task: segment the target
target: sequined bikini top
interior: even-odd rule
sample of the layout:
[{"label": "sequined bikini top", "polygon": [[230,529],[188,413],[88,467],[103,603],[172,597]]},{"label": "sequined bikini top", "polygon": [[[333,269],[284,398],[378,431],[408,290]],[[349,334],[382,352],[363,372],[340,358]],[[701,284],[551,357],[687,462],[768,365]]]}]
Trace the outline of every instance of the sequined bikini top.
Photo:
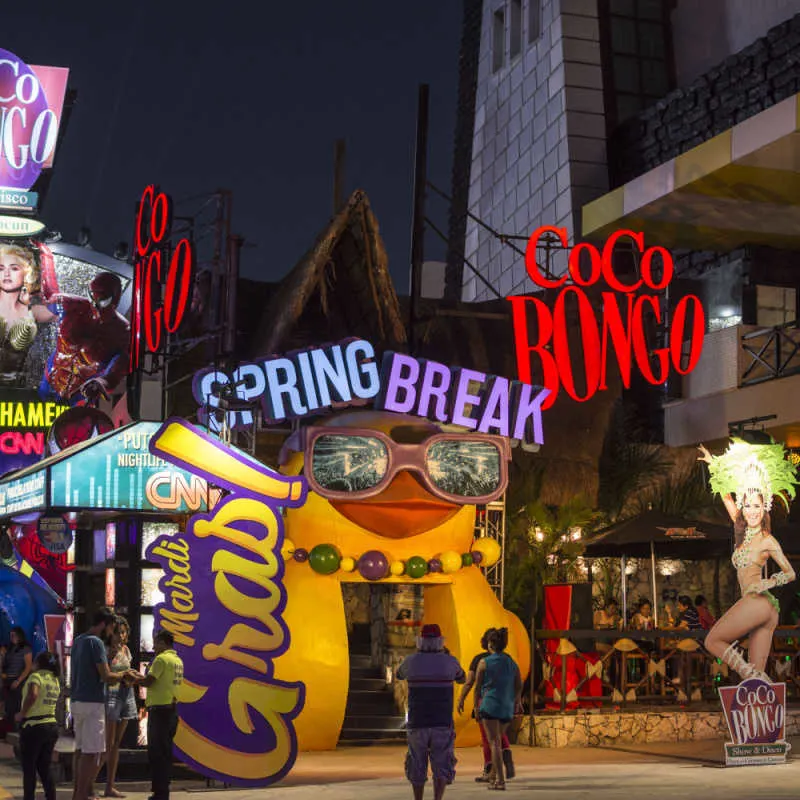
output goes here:
[{"label": "sequined bikini top", "polygon": [[741,545],[737,547],[732,555],[732,562],[734,567],[738,570],[757,564],[756,558],[757,554],[751,546],[754,538],[761,532],[761,528],[747,528],[744,539]]},{"label": "sequined bikini top", "polygon": [[4,318],[0,317],[0,341],[7,342],[11,349],[18,351],[27,350],[31,345],[37,333],[37,325],[30,311],[26,316],[13,322],[10,326]]}]

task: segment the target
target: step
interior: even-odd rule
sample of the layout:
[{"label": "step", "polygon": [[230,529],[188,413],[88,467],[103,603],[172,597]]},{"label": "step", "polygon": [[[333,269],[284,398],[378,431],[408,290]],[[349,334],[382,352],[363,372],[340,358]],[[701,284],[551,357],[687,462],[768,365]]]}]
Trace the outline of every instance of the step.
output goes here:
[{"label": "step", "polygon": [[347,726],[342,728],[340,736],[340,743],[347,742],[355,742],[396,743],[405,744],[407,740],[406,738],[405,731],[391,730],[387,730],[380,728],[355,728]]},{"label": "step", "polygon": [[393,735],[404,732],[405,717],[398,715],[345,715],[343,729],[354,730],[356,729],[381,730]]},{"label": "step", "polygon": [[362,739],[352,738],[340,738],[337,747],[343,748],[354,747],[368,747],[373,746],[377,747],[384,746],[401,746],[405,747],[407,743],[406,736],[401,737],[381,739],[376,739],[366,738]]},{"label": "step", "polygon": [[353,715],[372,714],[374,715],[383,714],[391,716],[398,714],[394,699],[390,694],[380,695],[373,695],[372,697],[366,696],[354,698],[350,697],[348,700],[345,711],[345,716]]},{"label": "step", "polygon": [[385,674],[383,670],[371,666],[361,667],[355,667],[351,665],[350,672],[350,676],[351,680],[364,678],[385,680],[384,676]]},{"label": "step", "polygon": [[371,654],[365,653],[356,653],[351,651],[350,656],[350,668],[375,668],[372,662]]},{"label": "step", "polygon": [[387,686],[386,681],[382,678],[351,678],[349,686],[351,692],[354,691],[365,692],[363,691],[383,692],[387,691]]}]

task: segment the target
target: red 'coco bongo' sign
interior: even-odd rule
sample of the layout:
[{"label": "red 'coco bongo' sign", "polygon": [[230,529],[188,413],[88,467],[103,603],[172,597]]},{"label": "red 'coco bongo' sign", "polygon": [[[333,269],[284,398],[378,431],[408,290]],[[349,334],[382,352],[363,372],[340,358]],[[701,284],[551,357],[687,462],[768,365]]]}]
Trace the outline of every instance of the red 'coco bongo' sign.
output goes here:
[{"label": "red 'coco bongo' sign", "polygon": [[[698,296],[686,295],[676,304],[670,321],[667,346],[651,350],[645,333],[648,323],[663,324],[660,298],[655,293],[664,292],[674,276],[674,262],[668,250],[658,246],[644,247],[644,234],[626,230],[615,231],[601,249],[585,241],[570,249],[567,274],[553,280],[543,274],[536,260],[536,250],[539,239],[545,233],[554,234],[566,249],[568,232],[566,228],[543,226],[534,231],[527,244],[525,257],[526,271],[536,285],[546,289],[561,289],[551,307],[536,296],[507,296],[512,308],[518,376],[523,383],[533,383],[533,356],[538,357],[543,375],[543,385],[551,391],[541,408],[551,407],[561,386],[574,401],[587,402],[597,391],[607,389],[608,361],[613,349],[624,387],[629,389],[633,364],[651,385],[666,383],[671,368],[684,376],[695,368],[701,355],[705,326],[704,312]],[[640,277],[627,284],[616,274],[612,257],[615,246],[622,237],[630,237],[640,252]],[[567,301],[577,304],[586,392],[581,394],[576,386],[575,372],[569,347]],[[602,318],[599,324],[585,289],[602,281],[611,289],[602,293]],[[535,337],[529,336],[529,311],[536,315]],[[688,355],[684,361],[683,347],[688,339]],[[570,277],[573,283],[565,285]]]},{"label": "red 'coco bongo' sign", "polygon": [[194,248],[189,238],[183,237],[173,247],[171,239],[173,214],[172,198],[155,186],[150,184],[144,191],[138,205],[134,235],[135,270],[131,316],[130,370],[138,368],[143,352],[154,354],[160,350],[166,334],[174,333],[179,329],[189,304],[194,268]]}]

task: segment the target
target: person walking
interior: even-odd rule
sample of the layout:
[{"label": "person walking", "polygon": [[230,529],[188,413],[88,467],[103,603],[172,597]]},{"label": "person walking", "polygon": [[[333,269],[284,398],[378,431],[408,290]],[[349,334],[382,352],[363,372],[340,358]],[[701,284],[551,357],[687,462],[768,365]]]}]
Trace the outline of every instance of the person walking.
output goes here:
[{"label": "person walking", "polygon": [[[475,684],[477,668],[481,661],[489,655],[488,644],[488,636],[496,629],[490,628],[485,631],[480,642],[482,651],[473,658],[468,670],[465,683],[461,692],[457,708],[459,714],[463,714],[466,700]],[[484,760],[484,769],[482,774],[475,778],[475,782],[488,782],[492,767],[492,761],[491,750],[484,727],[479,723],[479,728]],[[507,735],[503,733],[502,738],[502,751],[506,780],[515,778],[515,769],[512,753]],[[477,718],[477,710],[480,703],[480,699],[476,694],[474,703],[473,716]]]},{"label": "person walking", "polygon": [[7,650],[4,662],[4,687],[6,692],[5,703],[5,714],[13,731],[15,727],[16,716],[20,709],[24,683],[33,669],[33,661],[32,650],[26,638],[24,630],[19,626],[15,626],[11,629],[10,636],[11,645]]},{"label": "person walking", "polygon": [[43,652],[36,657],[33,670],[25,686],[25,694],[21,709],[16,715],[16,721],[21,723],[20,742],[24,800],[35,800],[36,778],[37,772],[47,800],[56,800],[55,784],[51,772],[52,754],[58,739],[58,727],[55,714],[60,692],[60,669],[58,659],[53,653]]},{"label": "person walking", "polygon": [[119,683],[124,678],[124,674],[111,672],[107,659],[105,642],[115,631],[115,614],[107,608],[101,608],[94,615],[91,626],[87,632],[75,638],[71,650],[71,678],[70,682],[71,710],[74,725],[75,743],[73,800],[89,800],[93,795],[93,787],[106,746],[105,721],[105,686]]},{"label": "person walking", "polygon": [[407,730],[408,750],[405,766],[406,776],[412,786],[414,800],[422,800],[427,779],[429,762],[433,777],[434,800],[441,800],[447,786],[454,781],[456,760],[454,751],[455,733],[453,721],[454,683],[464,683],[466,676],[458,661],[444,650],[444,640],[439,625],[426,623],[417,639],[417,652],[406,657],[398,669],[395,677],[408,682],[408,715]]},{"label": "person walking", "polygon": [[169,800],[173,742],[177,728],[176,693],[183,680],[184,665],[174,648],[174,637],[169,631],[161,630],[155,638],[154,646],[156,655],[145,676],[137,675],[132,681],[146,688],[148,759],[151,771],[151,800]]},{"label": "person walking", "polygon": [[[106,752],[104,760],[106,767],[106,782],[105,797],[120,798],[125,797],[115,786],[121,744],[129,721],[138,719],[137,706],[133,688],[130,682],[122,682],[107,688],[106,718]],[[131,669],[132,657],[127,644],[130,633],[129,624],[124,617],[118,615],[114,632],[108,644],[107,653],[110,668],[113,673],[128,673]]]},{"label": "person walking", "polygon": [[503,771],[502,738],[513,718],[516,709],[521,707],[522,680],[519,669],[511,657],[505,652],[508,642],[508,631],[504,628],[493,630],[487,637],[487,643],[490,654],[479,663],[476,674],[476,697],[480,697],[479,718],[485,729],[492,756],[492,768],[489,778],[489,789],[505,790],[505,781]]}]

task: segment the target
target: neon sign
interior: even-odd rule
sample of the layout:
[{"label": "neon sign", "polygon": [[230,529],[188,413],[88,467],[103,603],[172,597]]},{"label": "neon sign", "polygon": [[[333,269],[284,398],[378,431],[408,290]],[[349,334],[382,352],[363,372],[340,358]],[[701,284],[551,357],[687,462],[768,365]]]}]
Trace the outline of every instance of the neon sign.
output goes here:
[{"label": "neon sign", "polygon": [[189,238],[183,237],[172,247],[170,238],[172,230],[173,210],[171,197],[152,184],[145,188],[138,206],[134,239],[134,248],[136,261],[131,316],[130,370],[138,369],[143,353],[158,354],[167,334],[175,333],[181,325],[189,303],[194,267],[194,248]]},{"label": "neon sign", "polygon": [[51,166],[56,146],[68,72],[64,69],[29,66],[11,52],[0,49],[0,187],[25,190],[32,187],[43,168]]},{"label": "neon sign", "polygon": [[[46,446],[47,430],[68,407],[54,402],[45,402],[38,400],[0,400],[0,474],[20,469],[31,465],[46,455]],[[25,397],[26,393],[10,390],[1,397]]]},{"label": "neon sign", "polygon": [[260,405],[265,419],[273,422],[312,415],[336,407],[363,405],[371,401],[377,409],[408,414],[532,444],[543,444],[541,412],[549,390],[473,370],[458,368],[393,352],[386,352],[379,367],[373,346],[365,340],[351,339],[337,344],[241,364],[230,374],[214,369],[200,371],[194,375],[193,392],[198,405],[198,419],[213,431],[220,431],[223,418],[231,429],[253,424],[253,412],[249,410],[224,411],[220,409],[221,398],[227,395]]},{"label": "neon sign", "polygon": [[[546,233],[553,233],[567,247],[567,229],[543,225],[534,232],[528,242],[525,257],[526,269],[531,279],[542,288],[560,291],[552,307],[534,296],[510,296],[518,375],[521,382],[530,383],[533,375],[533,356],[537,358],[543,374],[543,384],[551,392],[541,407],[546,409],[553,405],[561,386],[571,398],[579,402],[587,401],[598,391],[607,389],[609,360],[613,351],[625,389],[629,388],[634,365],[650,385],[663,385],[667,380],[671,369],[684,376],[696,367],[701,354],[705,329],[705,317],[699,297],[686,294],[675,306],[670,324],[668,345],[651,351],[645,333],[647,324],[664,324],[659,297],[654,294],[665,290],[674,276],[674,263],[670,253],[663,247],[654,246],[644,249],[644,234],[626,230],[616,231],[599,251],[593,244],[581,243],[571,248],[568,271],[573,283],[567,286],[568,275],[552,280],[542,273],[536,261],[536,249],[539,238]],[[640,267],[641,277],[631,283],[624,283],[614,271],[612,256],[615,245],[623,236],[632,239],[641,255]],[[585,386],[583,394],[577,388],[568,338],[567,303],[569,299],[577,304]],[[594,309],[584,289],[597,284],[602,279],[612,291],[602,291],[602,320],[599,327]],[[529,333],[528,312],[533,310],[536,321],[536,336],[532,339]],[[581,264],[583,256],[588,256],[590,271],[585,275]],[[683,361],[683,344],[689,338],[688,360]]]}]

